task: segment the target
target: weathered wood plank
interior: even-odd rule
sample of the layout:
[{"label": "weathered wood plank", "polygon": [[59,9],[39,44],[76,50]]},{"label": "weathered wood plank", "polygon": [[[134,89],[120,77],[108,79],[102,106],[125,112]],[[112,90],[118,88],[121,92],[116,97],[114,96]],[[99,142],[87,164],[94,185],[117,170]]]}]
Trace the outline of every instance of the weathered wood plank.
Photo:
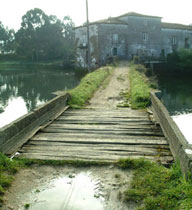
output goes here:
[{"label": "weathered wood plank", "polygon": [[130,124],[132,125],[127,124],[129,125],[118,125],[120,124],[113,125],[109,125],[101,124],[103,125],[93,124],[69,124],[57,123],[53,123],[49,126],[52,127],[60,127],[70,129],[92,129],[90,128],[95,129],[131,129],[129,128],[136,129],[147,129],[156,130],[160,131],[161,130],[160,127],[153,125],[141,125],[143,124],[135,125]]},{"label": "weathered wood plank", "polygon": [[125,118],[119,117],[121,118],[104,117],[102,115],[100,116],[95,117],[79,116],[60,116],[57,120],[57,121],[62,120],[66,121],[69,120],[79,120],[86,121],[88,119],[90,121],[105,121],[122,122],[141,122],[139,121],[144,122],[150,122],[150,121],[147,117],[143,118]]},{"label": "weathered wood plank", "polygon": [[171,162],[173,159],[173,157],[172,156],[158,157],[153,156],[133,155],[124,157],[116,155],[106,156],[101,155],[97,156],[93,157],[95,156],[88,157],[90,156],[84,156],[76,154],[76,155],[74,154],[70,156],[68,156],[64,154],[57,154],[53,156],[49,154],[33,153],[24,153],[20,154],[20,157],[25,158],[39,159],[48,160],[77,160],[94,161],[117,161],[118,159],[127,158],[132,158],[136,159],[140,158],[144,158],[155,161],[167,162]]},{"label": "weathered wood plank", "polygon": [[99,135],[96,133],[97,134],[85,133],[64,133],[48,133],[42,132],[37,134],[31,139],[38,139],[40,140],[41,138],[46,139],[54,139],[55,137],[61,139],[75,139],[73,138],[80,139],[85,139],[88,141],[90,141],[94,139],[103,139],[108,140],[106,139],[118,140],[116,141],[121,140],[141,140],[139,141],[146,140],[154,141],[157,140],[166,140],[164,136],[141,136],[129,135],[131,136],[120,134],[122,135],[110,135],[112,134],[107,135],[103,134]]},{"label": "weathered wood plank", "polygon": [[82,124],[93,125],[135,125],[133,126],[142,125],[153,125],[155,124],[150,121],[146,121],[130,122],[126,122],[116,121],[116,122],[112,120],[108,121],[103,121],[101,120],[95,121],[87,119],[88,120],[61,120],[57,119],[59,120],[54,121],[54,124],[80,124],[84,125]]},{"label": "weathered wood plank", "polygon": [[134,146],[112,146],[106,145],[102,147],[100,146],[88,147],[85,145],[76,145],[74,144],[73,146],[69,146],[65,145],[61,146],[55,146],[43,145],[45,146],[39,145],[27,145],[23,147],[20,151],[23,152],[38,152],[47,153],[48,150],[50,154],[51,153],[53,152],[54,153],[62,152],[66,153],[64,154],[73,152],[80,154],[85,154],[91,156],[92,156],[92,153],[97,154],[97,153],[108,154],[132,154],[137,153],[135,154],[150,155],[155,155],[153,156],[160,155],[169,156],[171,155],[170,151],[161,150],[163,151],[159,152],[160,151],[156,148],[149,148]]},{"label": "weathered wood plank", "polygon": [[[111,148],[115,147],[116,148],[124,148],[125,146],[124,144],[120,145],[122,144],[85,144],[87,143],[83,144],[69,143],[64,142],[50,141],[49,142],[45,141],[40,141],[42,140],[36,141],[31,140],[23,147],[28,146],[36,146],[55,147],[64,147],[65,149],[66,145],[68,147],[76,147],[80,146],[85,147],[90,149],[95,147],[100,148],[104,148],[106,147]],[[163,150],[164,151],[170,151],[170,149],[168,145],[161,145],[151,144],[147,144],[141,145],[143,144],[137,145],[139,144],[133,145],[135,144],[131,144],[129,145],[125,145],[130,148],[133,146],[133,147],[144,148],[149,148],[155,149],[159,151]]]},{"label": "weathered wood plank", "polygon": [[[144,139],[138,140],[130,140],[132,139],[125,140],[117,139],[119,140],[111,139],[92,139],[91,141],[87,139],[67,138],[65,139],[62,138],[57,137],[49,139],[47,138],[43,138],[39,139],[42,141],[49,142],[58,142],[75,143],[80,144],[84,143],[91,144],[116,144],[133,145],[153,145],[151,144],[158,145],[168,145],[167,141],[165,140],[154,140],[156,141],[150,140],[142,140]],[[36,141],[40,141],[35,137],[31,140]]]},{"label": "weathered wood plank", "polygon": [[72,130],[65,129],[57,127],[53,128],[51,127],[49,127],[41,130],[44,132],[49,133],[72,133],[70,132],[77,133],[94,133],[98,135],[102,134],[106,134],[106,135],[110,134],[117,135],[122,135],[122,134],[126,135],[145,136],[164,136],[162,132],[161,131],[157,131],[153,132],[154,131],[141,130],[143,131],[137,130],[118,130],[92,130],[85,129],[77,130],[77,129],[72,131]]}]

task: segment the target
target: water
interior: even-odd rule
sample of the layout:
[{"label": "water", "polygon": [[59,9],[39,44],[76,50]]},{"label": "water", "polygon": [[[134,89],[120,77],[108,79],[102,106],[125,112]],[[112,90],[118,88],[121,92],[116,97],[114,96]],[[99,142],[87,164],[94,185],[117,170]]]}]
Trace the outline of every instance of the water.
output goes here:
[{"label": "water", "polygon": [[0,127],[1,127],[9,123],[25,114],[54,97],[52,93],[59,90],[63,90],[70,89],[74,87],[79,83],[81,77],[79,74],[78,76],[72,71],[66,71],[58,70],[50,69],[52,70],[38,69],[32,69],[18,68],[17,69],[13,68],[13,69],[0,70]]},{"label": "water", "polygon": [[163,94],[162,99],[161,99],[164,104],[172,117],[190,144],[192,144],[192,134],[191,130],[192,126],[192,87],[191,78],[189,77],[183,77],[178,78],[170,77],[165,78],[159,77],[159,82],[160,88]]},{"label": "water", "polygon": [[30,210],[61,210],[59,209],[66,210],[104,210],[104,199],[101,192],[99,188],[99,184],[97,180],[92,178],[91,177],[89,172],[82,172],[74,176],[72,175],[57,178],[51,181],[46,188],[38,191],[40,192],[36,192],[36,196],[37,196],[34,200],[34,202],[30,204]]}]

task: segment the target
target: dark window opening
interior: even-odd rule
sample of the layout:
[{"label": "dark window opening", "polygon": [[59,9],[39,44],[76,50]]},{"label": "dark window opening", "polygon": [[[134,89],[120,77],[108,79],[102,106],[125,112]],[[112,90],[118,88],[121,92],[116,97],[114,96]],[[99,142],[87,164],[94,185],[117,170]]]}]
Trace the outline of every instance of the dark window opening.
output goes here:
[{"label": "dark window opening", "polygon": [[190,48],[189,38],[185,38],[185,48],[188,48],[186,49]]},{"label": "dark window opening", "polygon": [[165,55],[165,49],[162,49],[161,52],[161,56],[164,57]]},{"label": "dark window opening", "polygon": [[117,56],[117,48],[113,48],[113,56]]}]

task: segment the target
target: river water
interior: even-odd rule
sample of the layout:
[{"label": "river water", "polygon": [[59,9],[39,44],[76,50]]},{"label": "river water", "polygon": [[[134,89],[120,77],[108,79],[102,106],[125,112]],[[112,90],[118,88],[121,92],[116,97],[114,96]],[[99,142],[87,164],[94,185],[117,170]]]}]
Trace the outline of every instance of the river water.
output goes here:
[{"label": "river water", "polygon": [[181,77],[177,78],[173,77],[161,77],[159,78],[159,82],[160,90],[161,90],[163,94],[161,99],[164,104],[168,110],[173,119],[176,123],[190,144],[192,144],[192,131],[191,133],[192,125],[192,82],[190,77]]},{"label": "river water", "polygon": [[77,74],[73,71],[69,71],[57,70],[53,69],[49,70],[32,68],[29,69],[21,67],[16,69],[15,68],[7,69],[0,69],[0,127],[2,127],[25,114],[54,97],[52,93],[59,90],[63,90],[70,89],[76,86],[79,82],[82,75]]}]

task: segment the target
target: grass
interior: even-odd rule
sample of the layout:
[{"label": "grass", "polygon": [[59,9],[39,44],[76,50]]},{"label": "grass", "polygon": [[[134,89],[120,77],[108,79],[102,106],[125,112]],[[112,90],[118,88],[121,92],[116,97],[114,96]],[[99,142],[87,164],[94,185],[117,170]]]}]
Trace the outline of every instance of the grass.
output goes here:
[{"label": "grass", "polygon": [[71,98],[68,103],[71,107],[76,108],[80,108],[86,105],[86,103],[93,95],[96,90],[100,87],[103,82],[111,73],[113,67],[103,67],[105,68],[101,68],[93,72],[88,74],[83,78],[78,86],[71,90],[69,92],[71,96]]},{"label": "grass", "polygon": [[141,65],[138,65],[132,64],[130,67],[129,77],[130,81],[130,88],[129,99],[131,106],[131,108],[136,109],[145,108],[149,106],[150,104],[150,84],[149,79],[145,76],[145,72],[146,68]]},{"label": "grass", "polygon": [[147,161],[148,160],[141,159],[135,160],[127,159],[125,160],[119,160],[117,164],[120,168],[127,169],[135,169],[133,179],[130,188],[123,193],[119,197],[128,203],[133,202],[137,203],[140,207],[137,209],[144,210],[182,210],[188,210],[192,209],[192,178],[185,179],[182,175],[180,167],[178,163],[173,164],[171,168],[166,168],[161,165]]},{"label": "grass", "polygon": [[3,200],[2,197],[4,193],[6,188],[10,186],[13,180],[13,176],[18,170],[21,167],[22,163],[18,161],[12,160],[11,160],[7,157],[1,153],[0,154],[0,204]]}]

